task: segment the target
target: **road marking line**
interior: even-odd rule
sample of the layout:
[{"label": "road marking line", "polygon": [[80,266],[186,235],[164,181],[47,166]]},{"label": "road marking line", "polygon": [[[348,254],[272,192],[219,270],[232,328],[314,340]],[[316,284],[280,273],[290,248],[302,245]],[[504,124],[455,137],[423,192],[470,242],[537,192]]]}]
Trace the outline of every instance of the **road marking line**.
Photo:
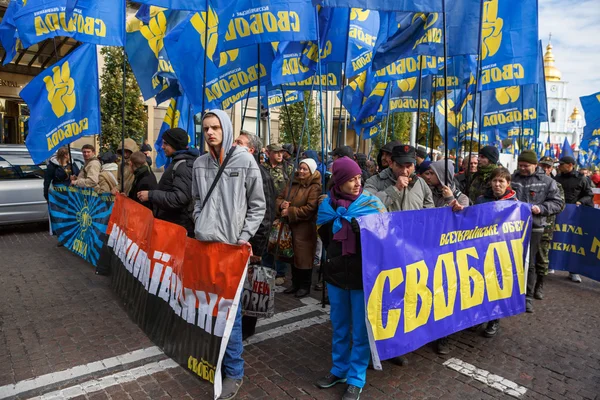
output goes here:
[{"label": "road marking line", "polygon": [[323,315],[306,319],[296,322],[285,325],[256,334],[247,339],[243,344],[247,345],[259,343],[265,340],[275,338],[313,325],[320,324],[330,321],[329,315],[325,314]]},{"label": "road marking line", "polygon": [[277,313],[272,317],[267,319],[258,319],[256,326],[257,328],[263,326],[272,324],[278,322],[285,321],[285,320],[303,315],[316,311],[321,311],[324,313],[329,313],[329,306],[322,308],[320,302],[312,298],[304,298],[300,300],[305,306],[296,308],[285,312]]},{"label": "road marking line", "polygon": [[518,398],[525,394],[528,389],[515,383],[498,375],[493,374],[488,371],[478,368],[473,365],[456,358],[451,358],[442,364],[462,374],[470,377],[499,391],[511,396]]},{"label": "road marking line", "polygon": [[0,399],[2,399],[50,385],[84,376],[121,365],[127,364],[164,354],[157,346],[147,348],[138,350],[132,352],[79,366],[74,367],[63,371],[55,372],[43,375],[26,380],[0,387]]},{"label": "road marking line", "polygon": [[100,391],[112,386],[134,381],[144,376],[149,376],[168,369],[175,368],[179,366],[175,361],[169,359],[155,362],[100,378],[84,382],[84,383],[48,393],[32,399],[39,400],[47,400],[70,399],[75,397]]}]

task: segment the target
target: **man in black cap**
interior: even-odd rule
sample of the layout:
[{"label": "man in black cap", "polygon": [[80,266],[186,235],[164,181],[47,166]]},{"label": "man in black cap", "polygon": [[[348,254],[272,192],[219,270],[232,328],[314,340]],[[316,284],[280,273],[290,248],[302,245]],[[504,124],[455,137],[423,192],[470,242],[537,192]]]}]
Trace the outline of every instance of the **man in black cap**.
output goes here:
[{"label": "man in black cap", "polygon": [[173,159],[160,179],[157,190],[143,191],[138,192],[138,198],[142,203],[148,201],[153,205],[154,217],[183,226],[187,231],[189,237],[194,237],[194,222],[192,214],[194,205],[192,199],[192,171],[194,162],[199,155],[198,149],[188,149],[189,138],[187,132],[180,128],[173,128],[164,132],[162,137],[163,141],[162,147],[166,156]]},{"label": "man in black cap", "polygon": [[416,151],[416,167],[418,168],[424,162],[427,157],[427,154],[425,150],[421,148],[417,148]]},{"label": "man in black cap", "polygon": [[294,151],[294,147],[293,144],[284,144],[282,147],[284,153],[282,153],[284,161],[289,162],[287,163],[293,164]]},{"label": "man in black cap", "polygon": [[378,174],[374,175],[367,180],[363,189],[375,194],[383,191],[387,188],[396,184],[396,178],[391,169],[392,160],[391,159],[393,148],[402,144],[398,141],[393,141],[388,143],[380,150],[382,164],[389,166],[378,173]]},{"label": "man in black cap", "polygon": [[[586,176],[575,170],[575,158],[568,156],[564,156],[559,160],[558,175],[554,178],[562,187],[564,191],[564,195],[566,204],[575,204],[579,206],[583,205],[593,207],[593,192],[590,183]],[[580,283],[582,278],[577,274],[569,274],[570,279],[575,282]]]},{"label": "man in black cap", "polygon": [[332,157],[334,162],[337,159],[345,156],[351,159],[354,159],[354,152],[351,146],[341,146],[333,150],[330,154]]},{"label": "man in black cap", "polygon": [[419,210],[425,208],[434,208],[432,193],[426,182],[415,174],[416,155],[415,148],[409,145],[400,145],[394,147],[392,151],[390,169],[394,176],[396,181],[394,185],[387,187],[385,190],[375,193],[381,200],[389,211]]},{"label": "man in black cap", "polygon": [[491,188],[491,182],[490,178],[491,174],[498,166],[497,164],[499,160],[499,150],[494,146],[485,146],[479,150],[477,172],[474,174],[473,179],[467,191],[465,190],[472,202],[474,204],[479,196],[484,195],[489,188]]}]

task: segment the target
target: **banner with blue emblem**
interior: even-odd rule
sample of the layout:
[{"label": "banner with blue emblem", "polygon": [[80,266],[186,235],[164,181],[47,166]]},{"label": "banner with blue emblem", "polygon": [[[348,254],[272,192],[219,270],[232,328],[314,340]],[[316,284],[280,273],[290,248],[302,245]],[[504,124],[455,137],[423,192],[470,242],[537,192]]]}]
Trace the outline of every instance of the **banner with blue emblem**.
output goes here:
[{"label": "banner with blue emblem", "polygon": [[95,267],[98,261],[102,247],[107,237],[106,233],[115,197],[109,193],[99,194],[91,189],[83,189],[71,186],[58,185],[49,191],[49,211],[52,230],[58,237],[58,242],[71,251],[86,260]]},{"label": "banner with blue emblem", "polygon": [[97,52],[95,45],[83,44],[70,54],[35,77],[20,93],[21,98],[27,103],[30,109],[29,132],[25,143],[35,163],[42,163],[52,155],[58,148],[66,145],[84,136],[89,136],[101,133]]}]

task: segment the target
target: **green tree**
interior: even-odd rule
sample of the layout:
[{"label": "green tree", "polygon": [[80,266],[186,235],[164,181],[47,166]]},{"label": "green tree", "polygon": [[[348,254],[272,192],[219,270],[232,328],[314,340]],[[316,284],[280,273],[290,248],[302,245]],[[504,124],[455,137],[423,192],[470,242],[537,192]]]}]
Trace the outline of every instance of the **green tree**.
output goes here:
[{"label": "green tree", "polygon": [[[381,132],[379,135],[372,139],[372,147],[371,154],[373,157],[377,155],[380,149],[388,142],[397,140],[408,144],[410,141],[410,132],[412,120],[412,114],[407,112],[405,113],[392,113],[389,117],[389,122],[385,116],[381,124]],[[387,125],[387,141],[386,138],[386,123]]]},{"label": "green tree", "polygon": [[[316,107],[315,100],[307,90],[304,94],[304,101],[281,107],[279,116],[280,126],[280,144],[291,143],[295,146],[299,143],[299,138],[302,135],[302,141],[301,146],[304,150],[311,149],[321,149],[321,131],[319,118],[316,112]],[[305,124],[306,118],[308,121],[307,125],[308,131],[302,134],[302,130]],[[308,114],[305,118],[305,107],[308,102]],[[309,135],[310,137],[310,147],[309,144]]]},{"label": "green tree", "polygon": [[[102,150],[117,149],[121,142],[122,126],[123,86],[123,59],[124,55],[123,48],[117,47],[103,47],[100,51],[104,58],[104,66],[101,77],[101,98],[100,102],[101,110],[102,131],[101,136]],[[128,62],[126,67],[125,116],[125,137],[134,139],[137,143],[141,143],[147,131],[147,114],[141,96],[139,87]]]}]

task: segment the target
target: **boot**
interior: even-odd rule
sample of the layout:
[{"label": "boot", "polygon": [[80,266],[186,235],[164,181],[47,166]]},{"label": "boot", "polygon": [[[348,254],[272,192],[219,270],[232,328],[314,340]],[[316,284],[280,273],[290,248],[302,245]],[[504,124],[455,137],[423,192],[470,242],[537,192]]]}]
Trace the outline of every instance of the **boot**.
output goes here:
[{"label": "boot", "polygon": [[538,275],[534,291],[534,298],[539,300],[543,300],[544,296],[543,291],[544,279],[544,275]]},{"label": "boot", "polygon": [[312,279],[312,268],[308,269],[298,269],[299,277],[299,288],[295,295],[296,298],[302,298],[307,296],[310,294],[310,290]]},{"label": "boot", "polygon": [[299,269],[294,266],[293,265],[291,269],[292,275],[292,285],[282,293],[286,294],[292,294],[296,293],[299,289]]}]

